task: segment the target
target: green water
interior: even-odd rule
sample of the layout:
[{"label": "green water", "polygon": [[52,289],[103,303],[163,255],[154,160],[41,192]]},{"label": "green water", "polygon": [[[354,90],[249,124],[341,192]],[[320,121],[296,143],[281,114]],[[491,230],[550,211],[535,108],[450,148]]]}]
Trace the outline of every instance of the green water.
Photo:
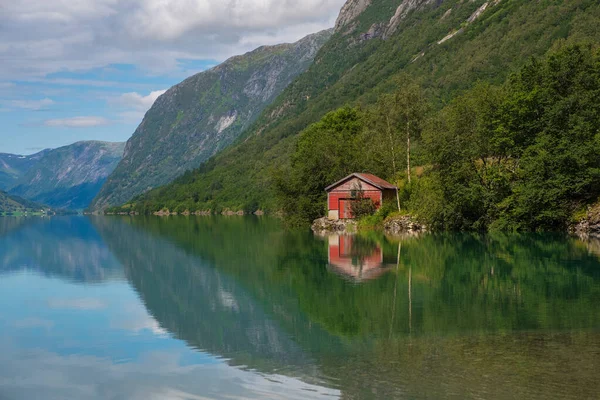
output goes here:
[{"label": "green water", "polygon": [[332,399],[596,399],[600,390],[596,372],[600,366],[600,242],[548,235],[489,235],[449,234],[393,239],[375,233],[354,237],[316,237],[309,232],[285,231],[275,218],[118,218],[59,217],[55,218],[0,218],[0,399]]}]

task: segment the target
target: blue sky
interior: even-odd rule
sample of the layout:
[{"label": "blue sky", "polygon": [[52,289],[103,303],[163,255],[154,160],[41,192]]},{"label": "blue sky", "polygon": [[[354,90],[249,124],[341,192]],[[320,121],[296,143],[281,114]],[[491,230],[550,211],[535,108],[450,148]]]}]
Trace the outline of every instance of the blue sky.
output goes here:
[{"label": "blue sky", "polygon": [[46,148],[53,148],[83,140],[125,141],[130,137],[157,96],[186,77],[210,68],[219,62],[212,60],[181,60],[179,70],[164,74],[149,75],[132,64],[110,65],[85,71],[60,72],[49,74],[42,79],[24,80],[16,80],[5,86],[3,99],[0,105],[0,124],[3,132],[0,151],[21,154],[34,153]]},{"label": "blue sky", "polygon": [[301,2],[289,0],[79,0],[75,2],[60,0],[22,0],[1,4],[0,23],[0,153],[31,154],[46,148],[55,148],[82,140],[126,141],[132,134],[155,99],[167,89],[189,76],[207,69],[233,55],[242,54],[259,46],[296,41],[306,35],[332,26],[345,0],[305,0]]}]

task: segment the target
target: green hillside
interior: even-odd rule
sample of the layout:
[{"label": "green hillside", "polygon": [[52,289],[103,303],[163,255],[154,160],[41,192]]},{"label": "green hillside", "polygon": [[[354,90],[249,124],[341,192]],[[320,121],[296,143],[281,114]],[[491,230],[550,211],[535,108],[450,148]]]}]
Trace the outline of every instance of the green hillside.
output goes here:
[{"label": "green hillside", "polygon": [[48,207],[20,198],[16,196],[12,196],[0,190],[0,216],[13,215],[21,215],[27,213],[29,214],[46,213],[52,210]]},{"label": "green hillside", "polygon": [[198,169],[185,175],[172,184],[149,193],[127,206],[145,212],[166,208],[175,211],[211,209],[217,211],[224,208],[252,210],[260,208],[270,210],[277,209],[274,180],[278,170],[289,163],[290,155],[294,152],[299,133],[329,112],[346,104],[366,106],[376,103],[381,94],[397,89],[394,84],[400,76],[407,76],[422,86],[435,112],[479,81],[500,84],[534,57],[542,57],[562,43],[600,42],[600,4],[591,0],[560,1],[554,0],[527,1],[523,0],[477,1],[448,0],[444,1],[408,1],[374,0],[356,18],[349,21],[341,15],[335,34],[318,54],[313,65],[287,88],[235,145],[210,160]]}]

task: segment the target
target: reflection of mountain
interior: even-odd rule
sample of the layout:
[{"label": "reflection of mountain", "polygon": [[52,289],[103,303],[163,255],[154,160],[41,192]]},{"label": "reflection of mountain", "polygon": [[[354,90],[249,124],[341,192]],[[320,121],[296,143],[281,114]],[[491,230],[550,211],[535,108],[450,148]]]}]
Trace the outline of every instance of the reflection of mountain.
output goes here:
[{"label": "reflection of mountain", "polygon": [[0,218],[0,274],[25,270],[32,271],[48,276],[59,277],[67,280],[90,283],[99,282],[109,279],[119,279],[122,275],[120,266],[105,245],[87,218],[83,217],[65,217],[39,218]]},{"label": "reflection of mountain", "polygon": [[[457,398],[511,398],[513,392],[520,398],[592,398],[600,387],[591,370],[600,351],[600,308],[600,262],[575,240],[532,235],[508,236],[438,235],[402,241],[399,263],[378,279],[357,285],[328,270],[328,245],[307,234],[282,231],[273,220],[249,218],[135,218],[94,220],[98,229],[125,266],[128,276],[159,323],[189,344],[261,371],[283,373],[317,381],[341,390],[343,399],[447,398],[450,392]],[[382,251],[384,265],[397,261],[399,244],[372,235],[364,245],[365,253]]]},{"label": "reflection of mountain", "polygon": [[116,218],[99,218],[94,220],[96,226],[110,248],[123,264],[127,278],[139,293],[148,310],[160,324],[164,328],[193,347],[200,349],[230,360],[231,365],[241,365],[267,372],[291,368],[305,376],[311,372],[311,363],[306,354],[264,311],[261,307],[236,280],[214,268],[210,262],[189,254],[164,238],[132,226]]}]

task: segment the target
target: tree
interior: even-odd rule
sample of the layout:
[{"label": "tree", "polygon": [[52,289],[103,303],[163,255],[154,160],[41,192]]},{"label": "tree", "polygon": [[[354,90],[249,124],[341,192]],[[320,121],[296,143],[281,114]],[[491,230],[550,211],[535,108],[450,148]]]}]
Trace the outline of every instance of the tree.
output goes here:
[{"label": "tree", "polygon": [[363,170],[365,159],[362,153],[358,138],[364,129],[364,113],[356,108],[345,107],[328,114],[319,122],[308,127],[300,136],[288,167],[277,170],[274,175],[279,203],[284,212],[297,220],[292,222],[303,223],[323,215],[326,201],[326,194],[324,190],[327,186],[354,172]]},{"label": "tree", "polygon": [[[413,141],[420,137],[428,109],[428,104],[421,88],[407,77],[402,76],[393,82],[397,89],[393,94],[382,95],[370,113],[369,136],[372,144],[374,138],[379,137],[380,151],[383,156],[382,159],[390,159],[391,172],[396,180],[401,162],[397,157],[400,149],[405,146],[406,174],[409,185],[412,179],[411,166],[411,151]],[[399,194],[397,190],[398,209],[401,209]]]}]

